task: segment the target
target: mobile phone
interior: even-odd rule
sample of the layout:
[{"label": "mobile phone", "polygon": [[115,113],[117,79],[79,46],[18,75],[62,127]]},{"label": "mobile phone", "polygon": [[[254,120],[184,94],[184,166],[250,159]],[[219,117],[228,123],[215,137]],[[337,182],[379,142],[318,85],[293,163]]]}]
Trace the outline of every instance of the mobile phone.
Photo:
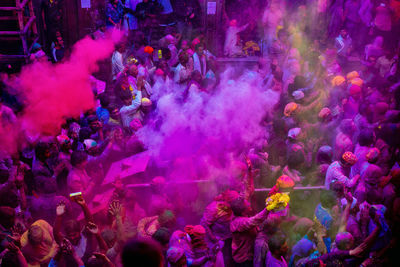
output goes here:
[{"label": "mobile phone", "polygon": [[74,192],[76,193],[72,193],[69,195],[71,200],[73,200],[80,196],[82,196],[82,192]]}]

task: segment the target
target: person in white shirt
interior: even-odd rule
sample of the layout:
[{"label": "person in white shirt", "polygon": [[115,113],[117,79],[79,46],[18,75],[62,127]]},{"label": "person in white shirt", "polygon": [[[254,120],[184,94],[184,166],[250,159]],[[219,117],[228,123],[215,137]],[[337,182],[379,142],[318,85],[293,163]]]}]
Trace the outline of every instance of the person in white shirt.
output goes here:
[{"label": "person in white shirt", "polygon": [[204,52],[204,45],[200,43],[196,45],[196,51],[193,55],[193,59],[194,69],[195,70],[199,71],[201,73],[202,77],[204,77],[207,71],[207,58],[205,53]]},{"label": "person in white shirt", "polygon": [[123,44],[118,44],[112,56],[112,75],[113,81],[115,81],[119,73],[123,71],[124,69],[123,58],[123,54],[125,51],[125,45]]},{"label": "person in white shirt", "polygon": [[132,120],[136,118],[137,114],[140,110],[141,103],[142,97],[142,92],[141,92],[144,85],[143,77],[139,76],[137,82],[137,90],[133,93],[135,93],[135,97],[132,101],[132,95],[130,91],[127,91],[127,93],[123,95],[122,99],[124,106],[120,109],[120,113],[123,127],[129,127]]},{"label": "person in white shirt", "polygon": [[190,78],[191,73],[193,68],[192,64],[189,64],[189,57],[187,53],[185,52],[183,52],[179,54],[179,63],[174,72],[174,82],[180,84],[186,83]]}]

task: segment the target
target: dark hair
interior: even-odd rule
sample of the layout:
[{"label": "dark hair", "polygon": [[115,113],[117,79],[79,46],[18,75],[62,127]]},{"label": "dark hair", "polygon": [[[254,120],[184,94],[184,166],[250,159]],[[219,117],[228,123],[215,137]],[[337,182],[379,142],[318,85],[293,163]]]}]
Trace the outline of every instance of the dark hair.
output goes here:
[{"label": "dark hair", "polygon": [[50,148],[49,144],[45,142],[40,142],[36,145],[35,150],[35,154],[38,159],[41,160],[45,159],[45,154]]},{"label": "dark hair", "polygon": [[156,231],[152,236],[152,238],[163,246],[167,245],[169,242],[170,236],[171,238],[171,233],[169,229],[165,227],[162,227]]},{"label": "dark hair", "polygon": [[244,212],[246,209],[246,207],[244,199],[239,197],[231,202],[231,207],[232,211],[235,216],[242,216]]},{"label": "dark hair", "polygon": [[78,221],[74,220],[69,220],[64,223],[64,229],[66,233],[76,232],[80,232],[81,231],[81,227]]},{"label": "dark hair", "polygon": [[122,262],[124,267],[129,267],[133,266],[138,267],[158,267],[162,265],[163,261],[163,257],[161,249],[159,245],[154,241],[146,239],[130,239],[124,246],[121,255]]},{"label": "dark hair", "polygon": [[358,141],[361,146],[369,146],[373,144],[374,140],[374,134],[372,130],[368,129],[363,129],[360,133],[358,137]]},{"label": "dark hair", "polygon": [[95,115],[90,115],[87,117],[87,121],[89,124],[95,122],[99,120],[97,116]]},{"label": "dark hair", "polygon": [[88,155],[87,154],[86,152],[82,151],[73,151],[73,153],[71,155],[71,162],[72,166],[77,166],[77,165],[82,163],[87,160]]},{"label": "dark hair", "polygon": [[7,206],[13,208],[14,208],[18,207],[19,203],[19,200],[17,192],[15,189],[11,189],[1,192],[0,197],[0,206]]},{"label": "dark hair", "polygon": [[299,151],[294,151],[290,152],[288,159],[288,167],[291,169],[296,169],[302,164],[303,164],[305,160],[304,155],[301,150],[297,150]]},{"label": "dark hair", "polygon": [[10,266],[11,267],[20,266],[18,256],[16,252],[12,251],[8,251],[4,256],[2,259],[1,266],[2,267],[6,267]]},{"label": "dark hair", "polygon": [[170,210],[166,210],[160,214],[158,218],[159,224],[160,222],[161,227],[171,228],[172,227],[176,224],[176,218],[174,213]]},{"label": "dark hair", "polygon": [[14,209],[8,206],[0,206],[0,223],[4,228],[8,229],[12,227],[14,225],[15,221],[15,215],[16,217],[15,211]]},{"label": "dark hair", "polygon": [[205,45],[204,44],[200,42],[201,43],[196,44],[195,48],[195,52],[196,51],[201,47],[205,48]]},{"label": "dark hair", "polygon": [[82,127],[79,131],[79,141],[82,142],[86,139],[89,139],[92,133],[92,129],[91,131],[90,127]]},{"label": "dark hair", "polygon": [[336,203],[336,198],[335,193],[329,190],[322,190],[320,194],[320,199],[322,207],[327,208],[332,208]]},{"label": "dark hair", "polygon": [[90,257],[87,261],[85,265],[85,267],[101,267],[105,266],[106,262],[102,259],[94,257]]},{"label": "dark hair", "polygon": [[102,107],[106,108],[110,104],[110,100],[108,96],[109,95],[107,95],[104,93],[103,93],[99,95],[98,98]]},{"label": "dark hair", "polygon": [[269,238],[268,242],[268,246],[271,252],[273,253],[277,251],[279,251],[282,246],[286,241],[286,236],[280,231],[279,231],[274,234],[274,235]]}]

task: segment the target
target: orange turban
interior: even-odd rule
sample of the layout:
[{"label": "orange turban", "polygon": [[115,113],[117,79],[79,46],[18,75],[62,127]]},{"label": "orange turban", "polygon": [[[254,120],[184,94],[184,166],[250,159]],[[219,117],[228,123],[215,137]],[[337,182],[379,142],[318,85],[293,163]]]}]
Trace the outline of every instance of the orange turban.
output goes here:
[{"label": "orange turban", "polygon": [[154,50],[151,46],[147,46],[145,47],[144,48],[144,52],[150,54],[152,54]]},{"label": "orange turban", "polygon": [[364,81],[362,79],[358,78],[355,78],[353,79],[349,82],[353,85],[356,85],[361,87],[362,86]]},{"label": "orange turban", "polygon": [[295,102],[291,102],[287,104],[284,109],[284,115],[288,117],[290,117],[293,113],[298,107],[298,106]]},{"label": "orange turban", "polygon": [[295,183],[294,182],[290,177],[286,175],[281,175],[277,180],[276,184],[277,184],[279,188],[290,188],[294,187]]},{"label": "orange turban", "polygon": [[354,165],[358,160],[356,156],[352,152],[348,151],[346,152],[342,155],[342,158],[343,160],[351,165]]},{"label": "orange turban", "polygon": [[359,78],[359,73],[357,71],[353,71],[349,73],[348,73],[346,77],[347,77],[347,80],[351,80],[355,78]]},{"label": "orange turban", "polygon": [[341,85],[346,81],[344,77],[340,75],[336,76],[332,79],[331,83],[332,85],[333,86],[339,86]]}]

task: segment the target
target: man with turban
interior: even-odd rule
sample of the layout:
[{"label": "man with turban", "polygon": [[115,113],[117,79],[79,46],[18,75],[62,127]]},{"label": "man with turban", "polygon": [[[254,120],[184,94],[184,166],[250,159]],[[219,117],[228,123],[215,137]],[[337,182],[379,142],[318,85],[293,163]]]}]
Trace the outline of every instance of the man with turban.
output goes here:
[{"label": "man with turban", "polygon": [[356,175],[350,179],[349,176],[351,167],[357,162],[357,158],[352,152],[348,151],[342,155],[340,160],[332,163],[329,167],[327,171],[325,182],[325,186],[328,190],[332,187],[330,186],[337,181],[342,182],[345,186],[349,188],[353,188],[357,183],[357,182],[361,175]]}]

